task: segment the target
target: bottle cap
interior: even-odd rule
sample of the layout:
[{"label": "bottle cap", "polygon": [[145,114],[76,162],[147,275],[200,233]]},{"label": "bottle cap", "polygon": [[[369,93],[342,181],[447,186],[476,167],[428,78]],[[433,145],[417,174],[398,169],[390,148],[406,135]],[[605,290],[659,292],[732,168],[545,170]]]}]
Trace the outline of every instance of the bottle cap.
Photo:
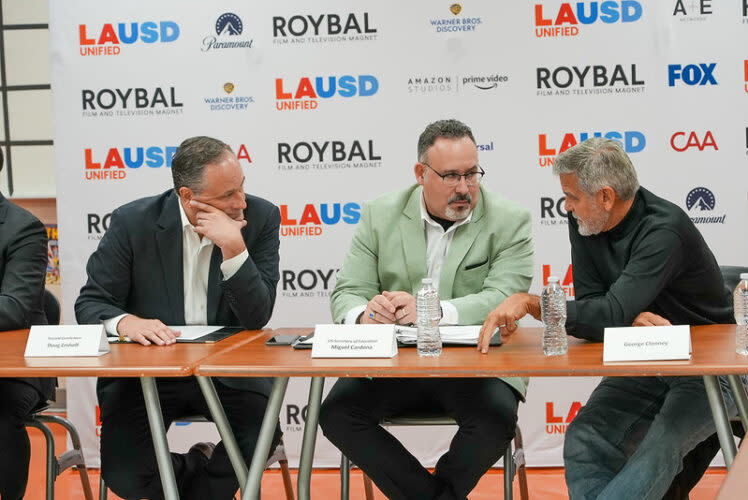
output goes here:
[{"label": "bottle cap", "polygon": [[743,280],[748,280],[748,273],[741,273],[740,275],[740,279]]},{"label": "bottle cap", "polygon": [[549,276],[547,281],[549,282],[547,283],[557,283],[560,281],[558,277],[554,276]]}]

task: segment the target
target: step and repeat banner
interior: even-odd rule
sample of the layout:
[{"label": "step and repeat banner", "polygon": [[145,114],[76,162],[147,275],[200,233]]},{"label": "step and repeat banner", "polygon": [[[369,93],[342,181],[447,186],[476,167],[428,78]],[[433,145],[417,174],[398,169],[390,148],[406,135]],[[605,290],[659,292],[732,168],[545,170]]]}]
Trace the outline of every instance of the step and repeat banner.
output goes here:
[{"label": "step and repeat banner", "polygon": [[[136,1],[115,4],[84,0],[49,3],[61,269],[65,318],[74,318],[73,304],[85,279],[85,263],[107,228],[113,208],[134,199],[157,194],[171,187],[170,164],[178,143],[190,136],[209,134],[230,144],[245,170],[247,192],[267,198],[281,208],[281,271],[275,310],[269,326],[307,326],[330,321],[329,296],[365,201],[412,184],[418,134],[432,121],[455,116],[474,130],[487,187],[527,207],[534,217],[535,274],[531,291],[538,293],[550,274],[559,275],[570,299],[574,292],[562,192],[550,169],[557,154],[593,135],[621,141],[637,169],[643,186],[681,206],[692,218],[722,264],[746,264],[748,237],[748,0],[649,0],[495,2],[470,0],[459,3],[432,0],[361,2],[337,0],[256,2]],[[537,466],[560,465],[564,431],[598,380],[535,378],[519,414],[528,464]],[[98,463],[98,415],[92,380],[70,379],[68,408],[87,445],[88,461]],[[292,464],[299,452],[309,382],[302,379],[292,381],[280,418]],[[448,444],[453,429],[423,429],[397,430],[422,462],[432,465]],[[320,436],[315,465],[337,466],[340,455]],[[195,428],[174,425],[172,439],[176,449],[194,441]]]}]

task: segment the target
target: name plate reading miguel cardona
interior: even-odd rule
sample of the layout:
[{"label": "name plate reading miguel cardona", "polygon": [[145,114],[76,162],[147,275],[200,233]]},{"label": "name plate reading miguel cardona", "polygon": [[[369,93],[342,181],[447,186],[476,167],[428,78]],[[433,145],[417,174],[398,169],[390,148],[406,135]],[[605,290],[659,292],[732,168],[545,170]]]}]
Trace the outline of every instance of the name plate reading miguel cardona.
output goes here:
[{"label": "name plate reading miguel cardona", "polygon": [[109,352],[109,346],[103,324],[97,325],[35,325],[31,327],[28,338],[24,355],[26,357],[98,356]]},{"label": "name plate reading miguel cardona", "polygon": [[691,346],[690,327],[686,325],[676,325],[674,326],[658,326],[636,327],[605,328],[604,332],[603,363],[649,361],[682,361],[691,359]]},{"label": "name plate reading miguel cardona", "polygon": [[314,341],[311,354],[311,358],[390,358],[397,355],[397,345],[393,325],[339,325],[326,324],[315,326]]}]

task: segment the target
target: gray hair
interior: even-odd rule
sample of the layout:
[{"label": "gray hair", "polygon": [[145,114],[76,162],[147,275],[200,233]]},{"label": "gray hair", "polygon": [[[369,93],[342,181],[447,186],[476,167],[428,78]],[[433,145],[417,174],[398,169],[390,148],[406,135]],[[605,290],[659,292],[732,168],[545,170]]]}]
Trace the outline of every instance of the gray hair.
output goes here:
[{"label": "gray hair", "polygon": [[553,173],[557,175],[575,173],[581,189],[589,195],[593,195],[606,186],[610,186],[622,200],[629,200],[634,196],[639,187],[636,171],[621,144],[613,140],[597,137],[592,137],[558,155],[553,164]]},{"label": "gray hair", "polygon": [[475,145],[476,142],[471,130],[467,125],[455,119],[446,119],[437,121],[429,124],[419,137],[417,151],[418,157],[418,161],[422,162],[426,160],[426,151],[435,143],[438,138],[445,138],[458,139],[464,137],[469,137]]},{"label": "gray hair", "polygon": [[230,146],[217,139],[204,136],[196,136],[183,141],[178,148],[172,160],[172,175],[174,188],[177,192],[182,187],[187,187],[198,193],[202,190],[204,169],[206,165],[220,160],[227,153],[233,153]]}]

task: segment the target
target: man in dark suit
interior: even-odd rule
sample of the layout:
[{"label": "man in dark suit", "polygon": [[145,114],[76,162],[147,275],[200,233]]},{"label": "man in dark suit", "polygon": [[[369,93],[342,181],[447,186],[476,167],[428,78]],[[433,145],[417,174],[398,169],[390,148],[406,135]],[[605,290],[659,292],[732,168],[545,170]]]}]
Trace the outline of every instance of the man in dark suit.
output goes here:
[{"label": "man in dark suit", "polygon": [[[44,226],[35,216],[10,202],[0,192],[0,332],[28,328],[33,324],[47,324],[43,308],[44,285],[47,261],[47,238]],[[23,498],[28,477],[30,453],[30,445],[24,422],[30,411],[41,402],[54,398],[55,378],[28,378],[18,379],[0,378],[0,445],[3,451],[0,455],[0,498],[14,500]],[[0,171],[2,170],[4,159],[0,150]]]},{"label": "man in dark suit", "polygon": [[[108,230],[87,264],[88,279],[74,305],[78,323],[103,323],[109,334],[127,337],[144,346],[167,346],[173,344],[180,333],[166,325],[223,325],[257,329],[265,325],[271,316],[279,273],[279,209],[266,200],[243,193],[244,176],[236,156],[225,143],[208,137],[193,137],[181,143],[172,161],[173,190],[126,204],[113,212]],[[110,488],[124,498],[163,498],[140,383],[135,379],[99,379],[97,389],[102,421],[101,440],[102,473]],[[186,454],[171,454],[181,499],[230,499],[239,486],[222,443],[213,450],[209,443],[198,443]],[[267,378],[218,379],[215,386],[244,458],[250,461],[259,431],[271,385]],[[210,418],[210,413],[194,378],[156,380],[165,426],[180,416],[200,414]]]}]

